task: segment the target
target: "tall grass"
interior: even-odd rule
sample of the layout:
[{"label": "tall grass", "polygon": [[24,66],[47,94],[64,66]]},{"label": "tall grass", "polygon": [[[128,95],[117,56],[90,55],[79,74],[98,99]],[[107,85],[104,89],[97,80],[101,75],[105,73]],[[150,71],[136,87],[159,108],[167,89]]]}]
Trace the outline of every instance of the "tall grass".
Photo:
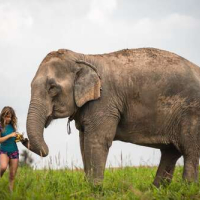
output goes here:
[{"label": "tall grass", "polygon": [[132,199],[144,199],[142,200],[161,199],[163,200],[168,199],[200,199],[200,191],[199,184],[187,184],[182,181],[182,167],[177,167],[175,171],[175,175],[172,182],[169,186],[159,188],[155,188],[152,184],[156,171],[156,167],[141,166],[139,167],[132,167],[112,168],[106,169],[104,181],[102,187],[94,187],[85,180],[84,172],[80,169],[72,170],[67,169],[55,170],[50,169],[36,170],[24,167],[18,169],[17,177],[16,178],[14,192],[10,195],[8,188],[8,174],[7,172],[0,181],[0,199],[3,200],[46,200],[50,199],[54,200],[83,199]]}]

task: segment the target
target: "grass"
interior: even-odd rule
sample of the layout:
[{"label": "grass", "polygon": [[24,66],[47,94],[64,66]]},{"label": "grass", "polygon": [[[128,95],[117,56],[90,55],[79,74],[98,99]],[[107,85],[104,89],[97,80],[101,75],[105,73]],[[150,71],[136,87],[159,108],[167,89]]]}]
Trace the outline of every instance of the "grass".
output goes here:
[{"label": "grass", "polygon": [[187,184],[182,181],[182,167],[177,167],[175,173],[172,183],[168,186],[157,189],[152,184],[156,171],[157,167],[139,167],[110,168],[105,171],[105,176],[102,189],[101,187],[98,188],[92,187],[85,179],[83,170],[68,170],[70,169],[56,170],[47,169],[41,170],[34,170],[30,168],[23,167],[18,169],[18,171],[16,179],[14,192],[10,195],[8,188],[8,173],[6,173],[0,181],[0,199],[5,200],[54,200],[83,199],[98,199],[107,200],[112,199],[116,200],[131,199],[137,200],[138,199],[147,200],[160,199],[164,200],[167,199],[173,200],[181,199],[179,200],[188,199],[200,199],[200,189],[199,184]]}]

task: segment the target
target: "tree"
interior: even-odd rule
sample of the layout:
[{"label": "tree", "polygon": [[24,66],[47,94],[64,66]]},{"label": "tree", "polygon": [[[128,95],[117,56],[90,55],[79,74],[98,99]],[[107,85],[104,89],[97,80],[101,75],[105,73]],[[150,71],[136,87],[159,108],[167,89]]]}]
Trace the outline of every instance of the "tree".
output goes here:
[{"label": "tree", "polygon": [[32,159],[31,155],[27,150],[23,150],[21,154],[19,155],[23,158],[19,161],[21,162],[19,163],[21,167],[27,166],[25,167],[31,167],[31,165],[33,162],[33,157]]}]

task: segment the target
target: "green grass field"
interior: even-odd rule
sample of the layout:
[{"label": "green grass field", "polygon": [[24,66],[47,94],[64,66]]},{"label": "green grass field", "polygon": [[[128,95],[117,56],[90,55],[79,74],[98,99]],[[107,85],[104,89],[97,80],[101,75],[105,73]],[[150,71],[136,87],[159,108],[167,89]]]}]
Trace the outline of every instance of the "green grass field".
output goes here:
[{"label": "green grass field", "polygon": [[87,199],[121,199],[141,199],[146,200],[157,199],[161,200],[170,199],[182,199],[200,199],[200,189],[199,184],[187,184],[182,181],[182,167],[176,167],[175,175],[171,184],[167,187],[155,188],[152,184],[156,171],[157,167],[144,167],[129,167],[113,169],[113,168],[105,170],[105,176],[102,188],[93,188],[85,179],[83,170],[70,170],[66,169],[60,170],[34,170],[30,168],[19,168],[18,171],[15,184],[14,192],[10,195],[8,188],[8,174],[7,172],[0,181],[0,200],[30,200],[45,200],[52,199],[50,200]]}]

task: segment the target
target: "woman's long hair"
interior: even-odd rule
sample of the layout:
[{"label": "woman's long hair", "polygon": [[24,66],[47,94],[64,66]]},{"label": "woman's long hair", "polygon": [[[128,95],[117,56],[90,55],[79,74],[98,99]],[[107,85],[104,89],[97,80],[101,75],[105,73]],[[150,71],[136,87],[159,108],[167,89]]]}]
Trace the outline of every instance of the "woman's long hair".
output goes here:
[{"label": "woman's long hair", "polygon": [[6,124],[5,118],[9,113],[11,116],[11,122],[10,122],[14,129],[15,132],[17,129],[17,119],[14,109],[11,107],[7,106],[3,108],[0,115],[0,121],[2,129],[2,131],[4,131]]}]

